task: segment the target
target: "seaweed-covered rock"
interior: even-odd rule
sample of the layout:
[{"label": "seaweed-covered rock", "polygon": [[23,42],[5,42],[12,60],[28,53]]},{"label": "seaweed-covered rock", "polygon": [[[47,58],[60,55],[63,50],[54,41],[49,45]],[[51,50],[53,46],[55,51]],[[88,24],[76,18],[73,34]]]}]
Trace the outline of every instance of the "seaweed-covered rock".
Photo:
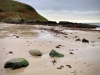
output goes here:
[{"label": "seaweed-covered rock", "polygon": [[30,50],[29,53],[34,56],[42,56],[42,52],[38,50]]},{"label": "seaweed-covered rock", "polygon": [[80,39],[76,39],[75,41],[82,41]]},{"label": "seaweed-covered rock", "polygon": [[64,55],[58,52],[53,49],[52,49],[50,53],[48,54],[52,57],[64,57]]},{"label": "seaweed-covered rock", "polygon": [[17,69],[19,68],[28,66],[29,64],[27,60],[23,58],[14,58],[8,61],[4,64],[4,68],[11,68],[12,70]]},{"label": "seaweed-covered rock", "polygon": [[89,41],[87,39],[83,38],[82,41],[83,42],[89,43]]}]

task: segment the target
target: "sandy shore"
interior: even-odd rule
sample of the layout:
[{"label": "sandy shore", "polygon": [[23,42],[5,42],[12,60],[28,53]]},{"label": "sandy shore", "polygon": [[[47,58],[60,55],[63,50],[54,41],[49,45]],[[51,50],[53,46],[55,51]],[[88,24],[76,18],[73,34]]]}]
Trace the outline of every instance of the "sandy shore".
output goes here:
[{"label": "sandy shore", "polygon": [[[60,27],[46,26],[38,25],[40,26],[34,25],[35,26],[29,25],[24,25],[26,26],[21,25],[7,24],[0,23],[0,75],[100,75],[100,39],[98,39],[100,36],[100,32],[92,31],[87,31],[73,30],[68,29],[70,28]],[[8,69],[4,69],[4,63],[8,60],[12,58],[16,58],[19,57],[27,59],[29,61],[29,65],[28,67],[14,70]],[[64,57],[62,58],[51,58],[49,55],[49,53],[53,48],[59,52],[64,54]],[[29,54],[29,50],[33,50],[31,49],[37,49],[43,52],[43,53],[42,57],[36,57],[32,56]],[[82,39],[85,38],[89,40],[89,43],[83,43],[80,41],[74,41],[78,38]],[[54,64],[56,65],[53,65],[52,60],[56,59],[55,60],[58,62]],[[65,66],[61,69],[58,69],[56,68],[61,66],[61,65]],[[59,48],[56,48],[57,45],[63,45]],[[65,65],[71,65],[72,69],[67,66]],[[9,51],[12,51],[13,53],[14,54],[10,54]],[[70,54],[69,52],[73,52],[75,54]],[[16,37],[17,36],[19,37]]]}]

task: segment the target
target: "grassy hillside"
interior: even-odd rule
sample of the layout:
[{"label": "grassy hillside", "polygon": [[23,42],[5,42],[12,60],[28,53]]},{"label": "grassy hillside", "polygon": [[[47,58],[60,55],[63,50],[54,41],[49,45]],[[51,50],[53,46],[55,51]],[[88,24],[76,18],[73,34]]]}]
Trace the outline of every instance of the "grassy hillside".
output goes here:
[{"label": "grassy hillside", "polygon": [[46,21],[48,20],[39,14],[37,12],[34,8],[26,4],[11,0],[0,0],[0,21],[6,22],[10,22],[15,21],[15,22],[24,21],[38,21],[36,20],[41,21]]}]

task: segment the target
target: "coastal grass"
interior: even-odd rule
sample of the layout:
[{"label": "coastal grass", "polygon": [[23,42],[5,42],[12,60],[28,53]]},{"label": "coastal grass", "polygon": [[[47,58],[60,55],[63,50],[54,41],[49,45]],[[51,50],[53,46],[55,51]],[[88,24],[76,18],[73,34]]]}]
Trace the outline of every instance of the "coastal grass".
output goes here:
[{"label": "coastal grass", "polygon": [[39,20],[40,21],[47,21],[47,19],[40,15],[34,8],[29,5],[22,3],[12,0],[0,0],[0,21],[7,22],[17,22],[22,21],[20,22],[27,21],[31,21],[29,20],[35,21]]}]

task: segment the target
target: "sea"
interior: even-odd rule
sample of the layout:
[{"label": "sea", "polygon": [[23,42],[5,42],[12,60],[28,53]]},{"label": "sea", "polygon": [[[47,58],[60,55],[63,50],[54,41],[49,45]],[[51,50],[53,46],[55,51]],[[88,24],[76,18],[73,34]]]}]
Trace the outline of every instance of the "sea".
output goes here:
[{"label": "sea", "polygon": [[[95,25],[100,26],[100,23],[84,23],[86,24]],[[100,30],[100,27],[96,27],[98,28],[92,29],[95,30]]]},{"label": "sea", "polygon": [[86,24],[96,25],[100,26],[100,23],[88,23]]}]

